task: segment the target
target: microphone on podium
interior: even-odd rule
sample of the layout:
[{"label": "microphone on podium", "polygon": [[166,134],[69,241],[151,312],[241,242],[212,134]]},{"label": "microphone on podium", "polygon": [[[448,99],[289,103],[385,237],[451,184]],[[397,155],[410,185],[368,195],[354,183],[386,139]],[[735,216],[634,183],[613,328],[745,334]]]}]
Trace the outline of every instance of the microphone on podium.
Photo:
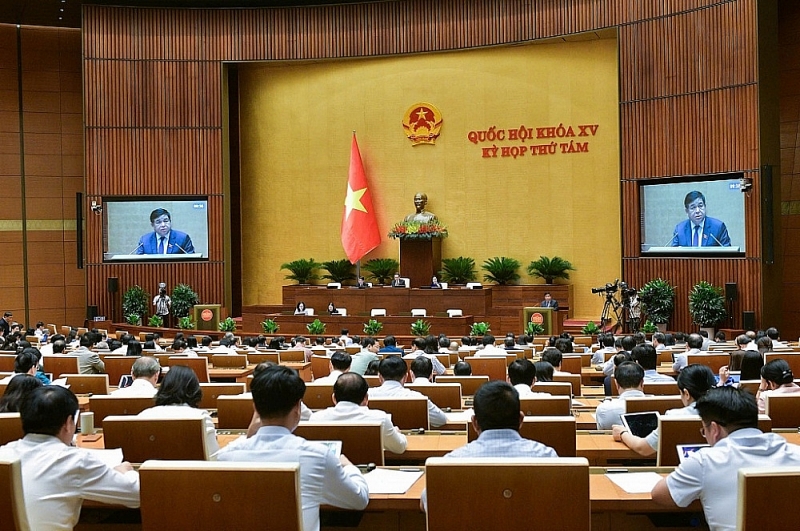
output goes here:
[{"label": "microphone on podium", "polygon": [[670,237],[662,246],[663,247],[672,246],[671,243],[675,238],[678,234],[676,230]]},{"label": "microphone on podium", "polygon": [[189,254],[186,250],[176,243],[175,244],[171,243],[167,246],[170,247],[176,247],[184,254]]},{"label": "microphone on podium", "polygon": [[136,247],[135,246],[134,250],[127,254],[136,254],[136,251],[144,245],[142,241],[140,241]]}]

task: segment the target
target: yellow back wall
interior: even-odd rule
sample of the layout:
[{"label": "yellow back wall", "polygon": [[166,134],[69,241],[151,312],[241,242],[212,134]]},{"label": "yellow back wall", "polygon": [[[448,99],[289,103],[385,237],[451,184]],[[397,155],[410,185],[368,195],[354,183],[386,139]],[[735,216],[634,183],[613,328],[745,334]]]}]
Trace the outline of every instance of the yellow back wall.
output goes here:
[{"label": "yellow back wall", "polygon": [[[589,290],[621,276],[617,42],[614,38],[524,45],[397,57],[293,63],[256,63],[240,65],[242,192],[243,305],[280,303],[285,273],[279,265],[295,259],[312,257],[319,261],[345,258],[339,236],[346,187],[352,129],[357,136],[384,241],[363,259],[399,256],[399,243],[385,236],[392,225],[414,210],[413,195],[419,191],[428,193],[428,207],[448,228],[451,236],[443,242],[443,257],[470,256],[479,264],[492,256],[510,256],[522,261],[522,283],[539,283],[524,271],[528,263],[542,255],[558,255],[573,262],[574,316],[597,319],[603,302]],[[436,145],[412,146],[400,125],[406,109],[418,102],[430,102],[440,109],[444,122]],[[598,124],[595,136],[509,140],[509,129],[557,127],[561,124],[579,134],[578,125]],[[484,158],[482,148],[541,145],[556,142],[556,154],[507,157]],[[470,131],[484,131],[494,126],[507,132],[505,140],[475,144],[469,140]],[[587,142],[588,153],[562,153],[561,143]]]}]

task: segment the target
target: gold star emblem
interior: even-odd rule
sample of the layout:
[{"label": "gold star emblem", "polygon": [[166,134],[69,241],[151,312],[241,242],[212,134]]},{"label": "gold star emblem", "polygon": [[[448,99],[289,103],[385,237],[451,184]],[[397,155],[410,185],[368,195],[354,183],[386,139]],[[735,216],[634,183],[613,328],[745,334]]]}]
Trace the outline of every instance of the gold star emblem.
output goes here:
[{"label": "gold star emblem", "polygon": [[359,190],[352,190],[348,182],[347,194],[345,199],[346,215],[346,219],[349,219],[349,216],[352,210],[358,210],[365,213],[368,212],[361,201],[362,196],[364,195],[367,189],[366,187]]},{"label": "gold star emblem", "polygon": [[424,108],[420,108],[417,112],[417,120],[427,120],[427,113],[425,109]]}]

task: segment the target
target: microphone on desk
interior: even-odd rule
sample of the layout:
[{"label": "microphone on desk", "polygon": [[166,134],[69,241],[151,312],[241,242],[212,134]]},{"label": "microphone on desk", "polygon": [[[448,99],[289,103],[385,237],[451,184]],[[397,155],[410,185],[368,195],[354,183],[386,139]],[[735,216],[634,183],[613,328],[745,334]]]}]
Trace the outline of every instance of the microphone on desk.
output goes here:
[{"label": "microphone on desk", "polygon": [[674,240],[678,233],[675,231],[670,238],[661,246],[664,247],[668,246],[672,247],[671,242],[674,241]]},{"label": "microphone on desk", "polygon": [[708,235],[704,235],[704,239],[707,239],[707,236],[710,235],[715,242],[721,247],[725,246],[715,237],[713,233],[709,233]]},{"label": "microphone on desk", "polygon": [[188,252],[179,245],[176,242],[175,244],[171,243],[167,246],[170,247],[176,247],[184,254],[189,254]]},{"label": "microphone on desk", "polygon": [[135,254],[137,250],[143,246],[144,245],[142,241],[140,241],[133,251],[127,254]]}]

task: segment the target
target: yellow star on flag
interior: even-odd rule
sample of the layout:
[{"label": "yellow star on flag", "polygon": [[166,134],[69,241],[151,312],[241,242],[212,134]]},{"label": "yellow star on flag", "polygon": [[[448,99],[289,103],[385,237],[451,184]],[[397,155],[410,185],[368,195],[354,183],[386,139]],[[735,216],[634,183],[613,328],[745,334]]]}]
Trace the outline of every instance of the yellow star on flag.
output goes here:
[{"label": "yellow star on flag", "polygon": [[349,219],[349,216],[352,210],[358,210],[365,213],[368,212],[361,201],[362,196],[364,195],[367,189],[367,187],[354,191],[348,183],[347,193],[345,201],[346,213],[346,219]]}]

